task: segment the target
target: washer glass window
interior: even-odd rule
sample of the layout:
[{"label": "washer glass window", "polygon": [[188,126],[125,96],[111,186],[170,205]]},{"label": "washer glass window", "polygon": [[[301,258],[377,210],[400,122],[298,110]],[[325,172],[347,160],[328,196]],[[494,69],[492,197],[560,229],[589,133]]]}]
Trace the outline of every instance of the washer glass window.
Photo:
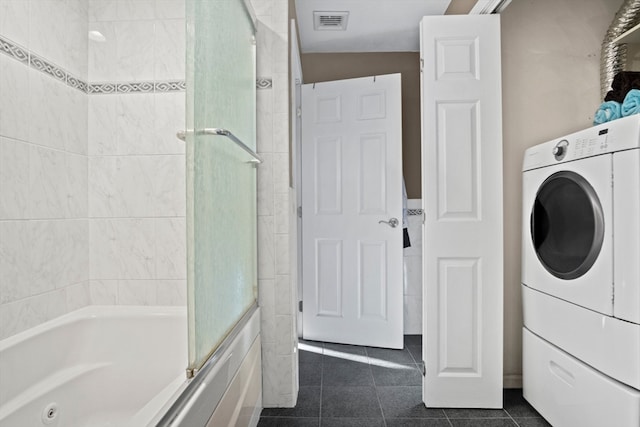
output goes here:
[{"label": "washer glass window", "polygon": [[596,261],[602,246],[604,234],[604,223],[602,207],[593,187],[579,174],[569,171],[562,171],[549,176],[540,187],[537,193],[531,216],[531,233],[534,247],[539,260],[550,273],[559,278],[569,280],[577,278],[585,274]]}]

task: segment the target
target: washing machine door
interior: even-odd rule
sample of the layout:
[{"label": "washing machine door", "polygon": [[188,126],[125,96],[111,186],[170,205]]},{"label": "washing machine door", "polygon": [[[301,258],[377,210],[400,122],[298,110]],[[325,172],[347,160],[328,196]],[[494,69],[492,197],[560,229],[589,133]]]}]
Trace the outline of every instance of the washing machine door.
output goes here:
[{"label": "washing machine door", "polygon": [[545,180],[538,190],[530,217],[531,236],[535,253],[543,267],[551,274],[560,279],[571,280],[583,276],[594,264],[602,248],[604,237],[604,218],[602,206],[594,189],[585,178],[575,172],[566,170],[554,173]]},{"label": "washing machine door", "polygon": [[603,155],[523,172],[523,214],[522,218],[523,246],[522,283],[529,287],[603,314],[613,315],[613,225],[612,170],[611,155]]}]

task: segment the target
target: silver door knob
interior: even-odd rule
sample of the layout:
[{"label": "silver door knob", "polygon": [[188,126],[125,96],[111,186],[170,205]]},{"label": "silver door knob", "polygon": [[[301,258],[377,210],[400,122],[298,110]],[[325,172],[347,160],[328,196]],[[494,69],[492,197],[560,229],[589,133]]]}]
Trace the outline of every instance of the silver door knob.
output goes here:
[{"label": "silver door knob", "polygon": [[399,222],[397,218],[390,218],[390,220],[388,221],[380,220],[379,223],[384,223],[388,225],[393,228],[397,227],[399,224]]}]

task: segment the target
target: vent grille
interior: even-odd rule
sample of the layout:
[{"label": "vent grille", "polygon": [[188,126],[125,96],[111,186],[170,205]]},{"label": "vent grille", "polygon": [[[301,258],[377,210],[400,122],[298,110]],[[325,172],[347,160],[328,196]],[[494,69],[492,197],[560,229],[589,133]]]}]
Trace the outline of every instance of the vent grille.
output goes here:
[{"label": "vent grille", "polygon": [[342,31],[346,30],[349,12],[324,12],[314,11],[314,29],[319,31],[326,30]]}]

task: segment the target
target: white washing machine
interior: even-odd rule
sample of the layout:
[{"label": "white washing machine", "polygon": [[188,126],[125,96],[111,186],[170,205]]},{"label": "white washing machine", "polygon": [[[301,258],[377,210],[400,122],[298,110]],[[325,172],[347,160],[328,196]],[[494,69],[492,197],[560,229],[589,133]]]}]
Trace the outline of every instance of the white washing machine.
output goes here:
[{"label": "white washing machine", "polygon": [[640,116],[636,115],[606,123],[532,147],[526,151],[523,165],[522,282],[524,318],[523,345],[523,392],[526,399],[554,426],[599,426],[640,427]]}]

